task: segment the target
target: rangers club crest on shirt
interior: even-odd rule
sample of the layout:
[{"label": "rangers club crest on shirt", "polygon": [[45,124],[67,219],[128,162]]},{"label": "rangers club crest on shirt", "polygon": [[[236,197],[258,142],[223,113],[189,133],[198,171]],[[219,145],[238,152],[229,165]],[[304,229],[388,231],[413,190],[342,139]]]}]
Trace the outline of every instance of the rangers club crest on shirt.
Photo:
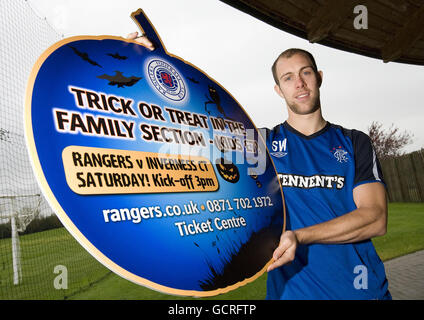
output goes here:
[{"label": "rangers club crest on shirt", "polygon": [[336,148],[337,147],[333,147],[330,151],[334,156],[339,163],[343,163],[348,161],[349,160],[348,156],[347,158],[348,152],[341,148],[343,147],[339,146]]},{"label": "rangers club crest on shirt", "polygon": [[170,64],[162,60],[156,59],[152,59],[148,64],[147,70],[149,78],[152,84],[157,91],[162,95],[171,100],[175,101],[179,101],[183,100],[186,96],[187,91],[186,86],[181,76],[175,68]]}]

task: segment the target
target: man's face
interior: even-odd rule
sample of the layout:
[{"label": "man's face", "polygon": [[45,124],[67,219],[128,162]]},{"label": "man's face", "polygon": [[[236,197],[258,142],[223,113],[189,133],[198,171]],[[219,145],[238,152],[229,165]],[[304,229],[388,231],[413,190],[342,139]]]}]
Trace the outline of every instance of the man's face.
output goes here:
[{"label": "man's face", "polygon": [[[295,54],[289,58],[283,57],[278,60],[276,67],[277,76],[279,80],[279,85],[275,85],[275,90],[280,96],[284,98],[290,110],[295,114],[304,115],[312,113],[320,108],[320,91],[319,93],[320,81],[318,76],[313,69],[312,64],[308,57],[302,54]],[[322,77],[322,72],[319,70],[319,77]]]}]

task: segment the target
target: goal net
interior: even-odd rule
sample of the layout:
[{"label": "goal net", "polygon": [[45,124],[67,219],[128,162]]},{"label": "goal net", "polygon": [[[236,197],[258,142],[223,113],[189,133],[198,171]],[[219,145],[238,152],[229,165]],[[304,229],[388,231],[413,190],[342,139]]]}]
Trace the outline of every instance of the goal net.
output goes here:
[{"label": "goal net", "polygon": [[[45,19],[38,16],[26,0],[0,0],[0,170],[0,299],[63,299],[81,290],[107,275],[109,271],[102,266],[79,245],[62,226],[43,197],[33,174],[25,144],[23,118],[25,91],[28,78],[34,64],[43,51],[62,38]],[[55,287],[55,280],[57,276],[67,277],[67,286]],[[62,266],[62,270],[67,270],[66,274],[55,274],[56,266]]]}]

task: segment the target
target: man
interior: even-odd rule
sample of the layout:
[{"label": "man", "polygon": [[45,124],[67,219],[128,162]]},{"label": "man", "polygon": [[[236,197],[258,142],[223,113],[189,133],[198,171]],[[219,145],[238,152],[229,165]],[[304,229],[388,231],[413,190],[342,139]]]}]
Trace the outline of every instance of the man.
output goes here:
[{"label": "man", "polygon": [[[288,49],[279,56],[272,67],[276,93],[286,101],[288,113],[287,121],[266,132],[266,142],[270,152],[275,146],[279,152],[271,152],[284,191],[287,213],[287,231],[281,234],[280,242],[273,255],[273,262],[268,266],[267,299],[391,299],[383,265],[370,241],[372,237],[385,235],[387,223],[387,201],[380,168],[369,138],[364,133],[354,130],[348,130],[325,121],[322,116],[319,90],[323,79],[323,71],[318,71],[314,58],[310,53],[299,49]],[[145,37],[137,38],[137,32],[127,36],[152,49],[152,44]],[[279,146],[284,146],[284,150],[278,150]]]},{"label": "man", "polygon": [[391,299],[383,265],[370,241],[372,237],[385,235],[387,223],[387,208],[386,195],[380,167],[368,136],[356,130],[348,130],[325,121],[322,116],[319,90],[323,77],[322,71],[318,71],[315,61],[310,53],[299,49],[290,49],[283,52],[277,59],[272,68],[275,81],[275,91],[286,101],[288,113],[287,121],[267,132],[267,147],[272,151],[274,140],[285,146],[285,153],[271,152],[276,168],[279,173],[285,196],[287,209],[287,231],[282,234],[278,248],[274,252],[273,257],[274,261],[268,268],[267,299]]}]

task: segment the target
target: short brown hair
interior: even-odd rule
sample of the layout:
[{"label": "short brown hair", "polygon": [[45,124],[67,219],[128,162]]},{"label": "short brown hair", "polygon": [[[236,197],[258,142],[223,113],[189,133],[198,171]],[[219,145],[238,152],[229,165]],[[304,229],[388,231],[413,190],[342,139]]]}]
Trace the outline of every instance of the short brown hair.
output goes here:
[{"label": "short brown hair", "polygon": [[289,58],[296,54],[301,54],[309,58],[312,64],[312,67],[316,74],[318,74],[318,69],[314,58],[312,54],[309,52],[305,50],[297,48],[291,48],[282,52],[277,58],[274,62],[271,69],[272,69],[272,73],[276,84],[278,85],[279,81],[276,70],[276,66],[279,59],[283,57],[285,58]]}]

